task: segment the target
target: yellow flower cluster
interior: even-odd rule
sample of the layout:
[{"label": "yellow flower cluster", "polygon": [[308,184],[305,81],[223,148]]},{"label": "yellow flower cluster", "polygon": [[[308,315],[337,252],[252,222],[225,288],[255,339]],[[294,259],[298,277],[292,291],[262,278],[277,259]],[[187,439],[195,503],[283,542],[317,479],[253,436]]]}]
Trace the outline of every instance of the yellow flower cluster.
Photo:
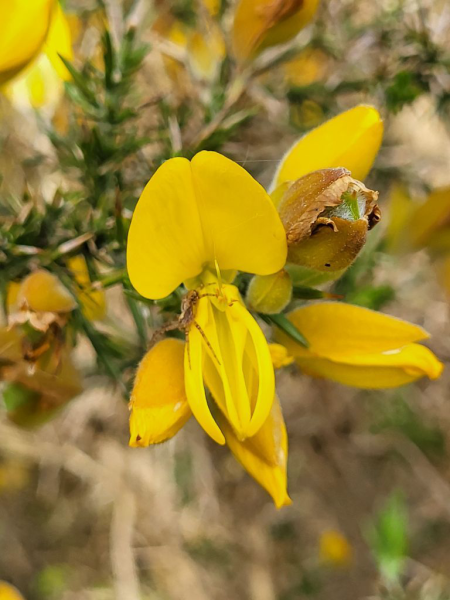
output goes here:
[{"label": "yellow flower cluster", "polygon": [[[140,364],[131,400],[131,446],[145,446],[171,439],[192,413],[206,432],[219,444],[226,444],[249,473],[271,494],[277,508],[290,503],[286,485],[287,445],[286,430],[275,388],[274,369],[296,362],[306,374],[364,388],[396,387],[426,376],[435,379],[443,367],[430,350],[416,342],[426,339],[428,334],[415,325],[369,310],[335,302],[318,303],[302,307],[288,314],[289,321],[309,340],[306,349],[281,330],[274,333],[279,344],[269,347],[260,326],[250,313],[233,282],[238,271],[262,278],[250,284],[249,307],[273,313],[280,296],[286,306],[286,270],[291,268],[291,231],[303,232],[293,240],[302,249],[320,228],[326,228],[330,240],[323,255],[343,252],[353,237],[354,223],[364,234],[379,217],[375,194],[358,181],[367,176],[381,143],[383,124],[376,109],[362,105],[340,115],[303,137],[284,157],[274,178],[272,198],[242,167],[215,152],[200,152],[190,161],[183,158],[170,159],[157,170],[143,192],[134,213],[128,238],[127,261],[131,281],[138,292],[149,299],[162,299],[183,284],[187,291],[177,325],[186,332],[186,342],[168,338],[153,346]],[[300,268],[310,272],[320,270],[308,245]],[[339,272],[350,264],[356,254],[351,252]],[[289,209],[289,226],[282,219]],[[310,178],[305,189],[304,177]]]}]

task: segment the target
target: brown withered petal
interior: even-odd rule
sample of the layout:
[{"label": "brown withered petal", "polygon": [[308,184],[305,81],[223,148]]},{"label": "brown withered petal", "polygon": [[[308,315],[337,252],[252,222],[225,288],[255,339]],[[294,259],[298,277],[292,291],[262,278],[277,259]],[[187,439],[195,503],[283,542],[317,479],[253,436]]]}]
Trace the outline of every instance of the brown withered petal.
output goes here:
[{"label": "brown withered petal", "polygon": [[333,215],[331,209],[339,207],[343,203],[342,194],[347,193],[365,197],[365,213],[363,217],[368,223],[372,217],[372,225],[379,219],[380,213],[376,206],[378,192],[370,190],[362,183],[352,178],[349,171],[344,168],[334,168],[315,171],[303,176],[292,184],[286,192],[278,207],[280,216],[286,231],[288,245],[296,244],[310,237],[316,226],[329,225],[336,233],[336,217],[342,216],[338,214]]}]

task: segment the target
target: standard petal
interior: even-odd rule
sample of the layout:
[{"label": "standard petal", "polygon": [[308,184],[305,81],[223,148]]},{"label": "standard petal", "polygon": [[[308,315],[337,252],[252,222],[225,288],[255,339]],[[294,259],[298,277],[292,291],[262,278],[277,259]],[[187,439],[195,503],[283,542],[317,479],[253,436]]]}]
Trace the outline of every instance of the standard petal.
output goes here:
[{"label": "standard petal", "polygon": [[299,365],[304,373],[314,377],[325,378],[347,385],[364,389],[374,389],[393,388],[413,382],[423,377],[428,377],[436,380],[442,373],[443,365],[427,347],[417,344],[410,344],[398,350],[377,354],[357,355],[346,357],[341,361],[311,356],[297,359]]},{"label": "standard petal", "polygon": [[377,110],[370,106],[361,105],[340,114],[304,135],[286,154],[278,168],[272,186],[272,190],[287,181],[295,181],[307,173],[321,169],[343,167],[349,170],[354,178],[363,181],[370,170],[380,147],[383,133],[383,123]]},{"label": "standard petal", "polygon": [[255,480],[271,495],[277,508],[292,504],[287,491],[287,477],[286,473],[288,448],[287,434],[279,402],[276,398],[273,403],[271,412],[265,422],[256,435],[242,442],[238,440],[231,427],[223,417],[220,422],[224,433],[227,444],[235,457]]},{"label": "standard petal", "polygon": [[263,188],[245,169],[218,153],[205,151],[198,154],[192,160],[192,170],[199,211],[208,250],[207,260],[212,263],[216,260],[221,270],[238,270],[263,275],[274,273],[284,266],[287,252],[285,232],[281,222],[270,198]]},{"label": "standard petal", "polygon": [[411,343],[429,338],[428,333],[420,327],[397,318],[364,308],[348,304],[336,302],[325,302],[308,305],[293,311],[287,316],[305,337],[310,344],[308,350],[297,344],[287,335],[277,331],[277,338],[288,350],[294,357],[315,356],[324,357],[339,361],[344,357],[378,353],[397,349]]},{"label": "standard petal", "polygon": [[55,7],[55,0],[8,0],[1,3],[0,14],[0,85],[12,78],[32,60],[36,57],[40,51],[48,33],[53,11]]},{"label": "standard petal", "polygon": [[184,379],[184,344],[181,340],[167,338],[154,346],[144,357],[138,369],[130,403],[130,446],[141,447],[163,442],[174,436],[190,417],[191,413],[185,392]]},{"label": "standard petal", "polygon": [[240,270],[262,275],[272,273],[284,267],[287,250],[284,228],[269,197],[264,190],[244,169],[225,157],[213,152],[201,152],[190,162],[182,158],[171,159],[161,166],[147,185],[135,209],[128,239],[127,261],[130,278],[135,288],[144,296],[157,299],[168,295],[182,282],[200,274],[207,265],[213,265],[217,262],[221,270]]}]

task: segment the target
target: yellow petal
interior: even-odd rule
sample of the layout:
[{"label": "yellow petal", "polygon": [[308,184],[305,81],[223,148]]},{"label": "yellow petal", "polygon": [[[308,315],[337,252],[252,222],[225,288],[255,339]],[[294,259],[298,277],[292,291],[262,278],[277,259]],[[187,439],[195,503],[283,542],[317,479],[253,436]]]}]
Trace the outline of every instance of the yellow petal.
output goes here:
[{"label": "yellow petal", "polygon": [[335,302],[324,302],[309,305],[295,310],[289,314],[289,319],[298,328],[308,341],[310,345],[307,350],[297,344],[288,336],[277,331],[277,337],[293,356],[318,356],[340,361],[342,357],[378,353],[395,350],[411,343],[429,338],[428,333],[420,327],[397,318],[364,308],[348,304]]},{"label": "yellow petal", "polygon": [[26,308],[38,312],[53,312],[60,313],[69,312],[74,309],[77,305],[76,301],[67,289],[63,285],[56,276],[44,269],[40,269],[27,276],[22,283],[18,295],[17,301],[19,308]]},{"label": "yellow petal", "polygon": [[286,472],[288,447],[287,434],[279,402],[277,398],[273,403],[271,412],[267,419],[256,435],[242,442],[238,440],[232,428],[222,416],[220,422],[227,444],[235,457],[255,480],[271,495],[277,508],[292,504],[287,491],[287,477]]},{"label": "yellow petal", "polygon": [[236,10],[232,34],[233,53],[238,62],[243,63],[259,54],[262,50],[281,43],[285,43],[297,35],[299,31],[311,21],[317,9],[319,0],[240,0]]},{"label": "yellow petal", "polygon": [[186,397],[184,382],[184,344],[181,340],[167,338],[154,346],[144,357],[138,369],[130,403],[131,414],[130,419],[130,446],[137,447],[143,447],[168,440],[178,432],[190,417],[191,413]]},{"label": "yellow petal", "polygon": [[3,581],[0,581],[0,600],[24,600],[23,597],[16,588],[9,584]]},{"label": "yellow petal", "polygon": [[13,77],[38,55],[45,41],[50,25],[55,5],[55,0],[32,0],[5,0],[1,2],[0,15],[0,85],[4,83]]},{"label": "yellow petal", "polygon": [[72,41],[69,24],[58,1],[51,23],[47,38],[45,44],[44,49],[48,57],[57,73],[63,80],[70,80],[70,74],[61,59],[60,55],[69,61],[73,60]]},{"label": "yellow petal", "polygon": [[103,319],[106,313],[106,298],[103,290],[92,290],[89,274],[86,261],[83,255],[78,255],[70,258],[67,262],[67,266],[74,276],[75,280],[81,289],[77,294],[84,316],[91,321]]},{"label": "yellow petal", "polygon": [[383,132],[383,123],[377,110],[370,106],[360,105],[340,114],[304,135],[287,153],[281,162],[274,179],[273,189],[288,181],[294,181],[306,174],[321,169],[342,167],[347,168],[355,179],[364,180],[371,168],[381,144]]},{"label": "yellow petal", "polygon": [[167,296],[182,282],[199,275],[208,264],[213,265],[217,262],[221,270],[238,270],[264,275],[278,271],[284,266],[287,249],[284,229],[269,196],[264,190],[244,169],[225,157],[214,152],[200,152],[191,161],[181,158],[170,159],[159,168],[146,187],[135,209],[128,239],[127,261],[130,278],[134,287],[145,297],[157,299]]},{"label": "yellow petal", "polygon": [[428,377],[435,380],[442,374],[443,366],[429,349],[419,344],[410,344],[400,349],[383,353],[362,355],[346,356],[341,359],[330,359],[311,356],[296,359],[303,372],[311,376],[329,379],[350,386],[366,389],[374,389],[393,388],[413,382],[423,377]]}]

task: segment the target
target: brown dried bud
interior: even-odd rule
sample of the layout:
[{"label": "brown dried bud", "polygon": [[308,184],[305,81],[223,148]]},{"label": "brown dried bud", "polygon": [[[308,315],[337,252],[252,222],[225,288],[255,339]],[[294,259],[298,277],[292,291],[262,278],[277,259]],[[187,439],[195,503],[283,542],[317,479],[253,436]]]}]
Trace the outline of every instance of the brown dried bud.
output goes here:
[{"label": "brown dried bud", "polygon": [[362,183],[352,178],[350,172],[344,168],[322,169],[311,173],[299,179],[288,188],[278,206],[279,214],[285,228],[289,250],[288,261],[297,265],[322,272],[342,272],[353,262],[366,241],[366,233],[380,220],[381,214],[377,204],[378,192],[370,190]]}]

